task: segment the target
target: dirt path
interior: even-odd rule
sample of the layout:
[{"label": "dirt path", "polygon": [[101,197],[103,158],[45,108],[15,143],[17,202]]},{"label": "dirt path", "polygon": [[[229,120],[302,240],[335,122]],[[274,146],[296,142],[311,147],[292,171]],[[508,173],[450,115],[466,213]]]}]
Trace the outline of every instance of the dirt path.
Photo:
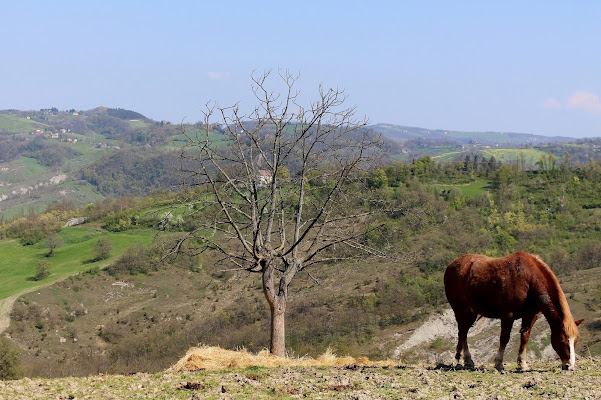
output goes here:
[{"label": "dirt path", "polygon": [[35,287],[26,289],[13,295],[6,298],[0,300],[0,335],[9,327],[10,323],[10,315],[12,311],[15,301],[21,296],[26,294],[43,288],[47,286],[51,285],[60,281],[59,279],[55,281],[49,282]]},{"label": "dirt path", "polygon": [[8,328],[10,324],[10,316],[14,303],[18,297],[30,291],[29,289],[28,291],[24,291],[13,295],[7,298],[0,300],[0,334],[4,332]]},{"label": "dirt path", "polygon": [[[48,286],[55,284],[64,280],[68,278],[73,275],[76,275],[80,272],[77,272],[70,275],[45,283],[39,285],[31,288],[29,288],[3,299],[0,299],[0,335],[9,327],[10,323],[10,316],[15,301],[21,296],[34,291],[39,290]],[[105,264],[100,265],[100,269],[104,269],[108,263],[103,263]]]}]

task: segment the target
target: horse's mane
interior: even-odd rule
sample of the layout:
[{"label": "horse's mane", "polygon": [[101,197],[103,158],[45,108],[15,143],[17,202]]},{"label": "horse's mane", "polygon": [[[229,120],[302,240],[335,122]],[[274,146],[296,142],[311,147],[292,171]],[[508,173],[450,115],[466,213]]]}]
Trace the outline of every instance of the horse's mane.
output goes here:
[{"label": "horse's mane", "polygon": [[548,282],[553,288],[557,294],[557,298],[559,303],[559,310],[561,314],[564,331],[570,337],[578,336],[578,330],[568,304],[567,299],[561,287],[557,278],[548,265],[537,255],[532,255],[538,263]]}]

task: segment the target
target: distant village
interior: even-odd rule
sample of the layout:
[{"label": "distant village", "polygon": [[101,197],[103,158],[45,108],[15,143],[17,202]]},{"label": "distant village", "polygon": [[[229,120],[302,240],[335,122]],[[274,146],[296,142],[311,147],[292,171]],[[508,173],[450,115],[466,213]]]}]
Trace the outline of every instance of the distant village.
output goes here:
[{"label": "distant village", "polygon": [[[42,136],[46,138],[53,139],[57,140],[61,142],[72,143],[78,143],[78,138],[68,136],[67,134],[71,133],[71,129],[63,129],[56,131],[37,129],[29,132],[30,135],[38,136]],[[120,146],[113,145],[105,143],[97,143],[94,147],[97,149],[120,149]]]},{"label": "distant village", "polygon": [[36,135],[43,136],[47,138],[54,139],[64,142],[73,143],[77,143],[78,139],[73,137],[65,136],[69,133],[71,133],[71,129],[64,129],[64,128],[57,131],[54,131],[38,129],[29,132],[30,135]]}]

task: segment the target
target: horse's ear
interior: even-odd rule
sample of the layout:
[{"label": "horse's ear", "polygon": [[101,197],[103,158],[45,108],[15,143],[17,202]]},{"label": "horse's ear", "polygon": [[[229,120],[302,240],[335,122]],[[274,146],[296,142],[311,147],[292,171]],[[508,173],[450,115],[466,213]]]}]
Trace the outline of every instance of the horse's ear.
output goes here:
[{"label": "horse's ear", "polygon": [[577,326],[581,324],[584,320],[585,319],[580,319],[575,321],[574,321],[576,325]]}]

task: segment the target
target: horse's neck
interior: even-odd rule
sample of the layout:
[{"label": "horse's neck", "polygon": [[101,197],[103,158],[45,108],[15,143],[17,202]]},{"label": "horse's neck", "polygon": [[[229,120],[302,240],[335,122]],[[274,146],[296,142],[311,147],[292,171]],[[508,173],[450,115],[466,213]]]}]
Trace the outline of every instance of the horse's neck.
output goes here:
[{"label": "horse's neck", "polygon": [[564,315],[566,311],[562,305],[562,298],[565,303],[565,296],[561,288],[551,283],[549,283],[542,288],[538,296],[542,304],[541,310],[550,325],[553,326],[562,327],[564,322]]}]

